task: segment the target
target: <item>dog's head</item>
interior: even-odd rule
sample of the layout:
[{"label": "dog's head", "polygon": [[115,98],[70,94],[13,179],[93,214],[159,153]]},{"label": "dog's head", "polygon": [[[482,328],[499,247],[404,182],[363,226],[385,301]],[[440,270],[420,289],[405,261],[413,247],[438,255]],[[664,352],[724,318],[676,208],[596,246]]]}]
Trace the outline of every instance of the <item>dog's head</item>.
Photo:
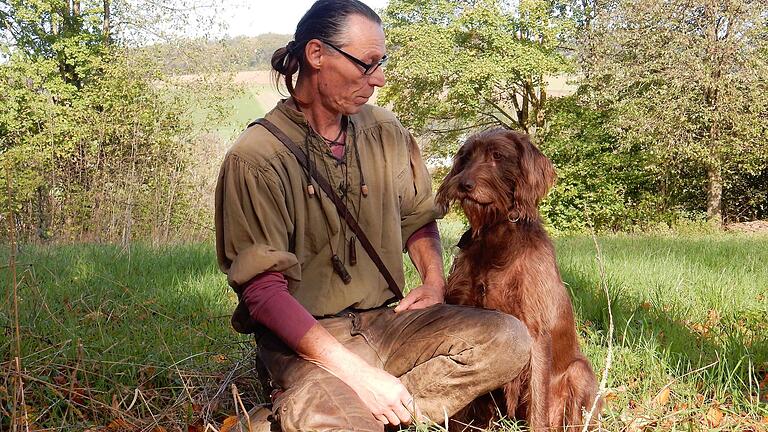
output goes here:
[{"label": "dog's head", "polygon": [[474,232],[478,232],[481,227],[490,225],[503,219],[516,220],[532,220],[538,218],[538,203],[547,194],[555,179],[554,166],[530,141],[526,134],[500,128],[477,133],[469,137],[454,157],[453,166],[439,188],[436,197],[437,203],[445,213],[452,202],[458,202],[464,211]]}]

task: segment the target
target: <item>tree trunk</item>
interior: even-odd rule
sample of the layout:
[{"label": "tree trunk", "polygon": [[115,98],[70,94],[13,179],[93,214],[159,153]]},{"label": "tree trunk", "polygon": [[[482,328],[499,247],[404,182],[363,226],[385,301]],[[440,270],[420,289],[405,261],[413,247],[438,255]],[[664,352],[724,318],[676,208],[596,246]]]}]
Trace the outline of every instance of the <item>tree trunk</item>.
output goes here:
[{"label": "tree trunk", "polygon": [[723,225],[722,207],[723,180],[722,175],[722,164],[718,156],[718,150],[720,146],[719,104],[720,88],[722,81],[722,59],[719,54],[723,46],[718,36],[718,14],[716,2],[710,1],[706,8],[707,24],[706,32],[709,46],[707,52],[708,62],[711,69],[710,75],[711,83],[705,88],[705,101],[712,111],[712,118],[709,130],[709,159],[707,166],[708,185],[707,190],[707,219],[714,224]]},{"label": "tree trunk", "polygon": [[521,127],[524,132],[528,134],[529,128],[529,120],[531,100],[530,87],[527,82],[523,85],[522,99],[522,103],[520,115],[518,119]]},{"label": "tree trunk", "polygon": [[537,112],[536,119],[536,124],[538,128],[543,128],[546,120],[545,112],[545,108],[547,101],[547,89],[546,91],[547,83],[543,82],[539,89],[539,93],[538,104],[536,111]]},{"label": "tree trunk", "polygon": [[104,46],[109,45],[110,39],[110,0],[103,0],[103,28],[102,30],[103,34],[103,42]]},{"label": "tree trunk", "polygon": [[708,178],[707,205],[707,217],[710,222],[722,225],[723,221],[722,210],[722,200],[723,184],[721,168],[718,166],[710,165],[707,172]]}]

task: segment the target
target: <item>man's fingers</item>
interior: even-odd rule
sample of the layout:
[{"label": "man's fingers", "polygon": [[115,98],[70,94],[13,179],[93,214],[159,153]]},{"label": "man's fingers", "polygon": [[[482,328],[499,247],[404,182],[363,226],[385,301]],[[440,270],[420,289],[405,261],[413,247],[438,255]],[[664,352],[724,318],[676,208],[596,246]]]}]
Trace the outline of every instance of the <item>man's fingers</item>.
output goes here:
[{"label": "man's fingers", "polygon": [[385,425],[389,424],[389,419],[388,421],[387,417],[382,414],[378,414],[374,416],[378,419],[377,420],[381,422]]},{"label": "man's fingers", "polygon": [[420,417],[420,412],[416,406],[415,402],[412,396],[407,397],[402,403],[403,407],[405,408],[408,414],[409,418],[409,424]]},{"label": "man's fingers", "polygon": [[429,298],[422,298],[407,306],[407,308],[402,310],[411,310],[422,309],[433,305],[439,303],[435,299]]},{"label": "man's fingers", "polygon": [[389,423],[389,424],[396,425],[400,424],[401,422],[397,413],[390,411],[385,413],[385,416]]},{"label": "man's fingers", "polygon": [[408,295],[410,296],[407,296],[402,300],[400,302],[396,308],[395,307],[395,312],[399,312],[405,310],[407,310],[413,303],[417,301],[417,298],[414,296]]}]

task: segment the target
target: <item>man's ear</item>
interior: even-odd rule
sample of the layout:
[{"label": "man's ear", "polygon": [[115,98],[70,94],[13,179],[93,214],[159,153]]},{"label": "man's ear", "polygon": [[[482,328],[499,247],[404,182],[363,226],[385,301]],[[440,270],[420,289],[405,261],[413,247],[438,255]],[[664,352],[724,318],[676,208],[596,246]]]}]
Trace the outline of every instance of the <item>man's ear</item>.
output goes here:
[{"label": "man's ear", "polygon": [[308,41],[304,49],[307,62],[309,66],[315,69],[319,69],[322,63],[323,59],[324,48],[322,42],[317,39],[313,39]]}]

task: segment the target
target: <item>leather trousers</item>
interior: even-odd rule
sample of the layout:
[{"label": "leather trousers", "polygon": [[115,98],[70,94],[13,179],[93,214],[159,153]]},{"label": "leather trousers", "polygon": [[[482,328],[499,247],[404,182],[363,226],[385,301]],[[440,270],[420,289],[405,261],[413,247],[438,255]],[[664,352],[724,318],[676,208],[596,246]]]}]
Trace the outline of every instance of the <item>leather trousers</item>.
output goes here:
[{"label": "leather trousers", "polygon": [[[519,375],[530,359],[531,339],[525,326],[512,316],[494,311],[461,306],[440,304],[423,309],[396,313],[388,307],[359,312],[348,312],[342,316],[320,319],[320,324],[350,350],[372,365],[379,367],[399,378],[413,396],[417,405],[428,421],[441,423],[477,397],[499,387]],[[385,426],[374,417],[352,389],[327,371],[299,357],[268,331],[258,337],[259,356],[270,376],[272,384],[278,391],[273,404],[273,418],[278,421],[283,431],[383,431]]]}]

